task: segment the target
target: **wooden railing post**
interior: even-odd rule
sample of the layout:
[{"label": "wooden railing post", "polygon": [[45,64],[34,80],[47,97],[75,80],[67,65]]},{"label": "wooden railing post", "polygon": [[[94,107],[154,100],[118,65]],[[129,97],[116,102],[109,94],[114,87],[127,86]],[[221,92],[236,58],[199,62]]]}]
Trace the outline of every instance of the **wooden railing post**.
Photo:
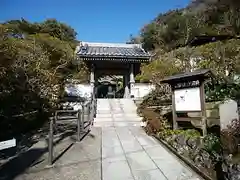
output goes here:
[{"label": "wooden railing post", "polygon": [[78,114],[77,125],[77,141],[80,141],[81,125],[81,110],[78,110]]},{"label": "wooden railing post", "polygon": [[88,121],[91,121],[91,102],[89,102],[87,107],[88,109]]},{"label": "wooden railing post", "polygon": [[85,106],[84,108],[85,104],[83,102],[82,106],[81,115],[80,127],[80,131],[83,132],[84,130],[84,124],[85,116],[84,118],[85,114]]}]

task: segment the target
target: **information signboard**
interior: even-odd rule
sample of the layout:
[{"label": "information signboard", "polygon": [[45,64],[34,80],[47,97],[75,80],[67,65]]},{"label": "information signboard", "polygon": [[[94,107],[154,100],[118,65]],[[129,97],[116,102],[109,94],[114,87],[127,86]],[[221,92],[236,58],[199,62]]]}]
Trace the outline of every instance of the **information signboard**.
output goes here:
[{"label": "information signboard", "polygon": [[1,141],[0,144],[0,150],[7,149],[13,147],[17,146],[16,145],[16,140],[14,137],[13,139],[5,141]]},{"label": "information signboard", "polygon": [[200,92],[200,88],[198,87],[194,87],[196,88],[190,88],[178,89],[174,91],[175,99],[175,107],[177,112],[182,111],[201,111],[201,103]]}]

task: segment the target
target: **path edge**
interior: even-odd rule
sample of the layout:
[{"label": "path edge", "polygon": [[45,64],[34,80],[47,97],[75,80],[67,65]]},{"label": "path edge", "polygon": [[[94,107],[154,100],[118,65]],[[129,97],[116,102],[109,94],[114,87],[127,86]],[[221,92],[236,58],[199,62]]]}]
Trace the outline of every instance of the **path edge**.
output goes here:
[{"label": "path edge", "polygon": [[152,135],[155,139],[159,141],[159,143],[165,147],[166,149],[172,153],[185,164],[188,166],[196,173],[201,177],[206,180],[216,180],[212,178],[204,173],[198,168],[194,165],[186,158],[177,153],[176,150],[175,150],[169,145],[161,139],[158,137],[156,136],[158,135]]}]

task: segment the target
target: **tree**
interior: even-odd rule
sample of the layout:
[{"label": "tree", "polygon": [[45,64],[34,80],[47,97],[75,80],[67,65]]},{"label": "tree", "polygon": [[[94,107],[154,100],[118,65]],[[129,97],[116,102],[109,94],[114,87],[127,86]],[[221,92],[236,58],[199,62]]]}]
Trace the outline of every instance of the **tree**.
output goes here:
[{"label": "tree", "polygon": [[0,118],[1,116],[0,125],[0,139],[26,132],[46,121],[51,114],[59,104],[59,98],[61,95],[66,78],[81,77],[83,81],[86,78],[87,70],[84,64],[77,66],[72,64],[75,57],[74,52],[76,44],[75,43],[75,35],[74,31],[66,25],[56,21],[49,21],[42,23],[31,23],[23,19],[19,20],[14,20],[1,24],[0,25],[0,90]]},{"label": "tree", "polygon": [[163,40],[159,39],[161,38],[159,35],[158,29],[159,29],[157,24],[153,23],[146,25],[141,31],[141,36],[143,44],[143,48],[147,50],[153,50],[160,46],[162,43],[163,45]]},{"label": "tree", "polygon": [[[238,48],[240,44],[240,40],[233,39],[223,42],[217,42],[211,43],[196,47],[184,47],[173,50],[160,56],[148,65],[144,65],[141,70],[141,74],[137,77],[142,81],[150,81],[158,85],[160,84],[160,80],[167,76],[173,75],[173,74],[187,71],[191,68],[207,68],[212,70],[215,76],[213,80],[206,84],[207,93],[207,100],[211,101],[216,100],[222,100],[226,98],[231,98],[236,99],[240,98],[240,93],[237,91],[240,87],[239,79],[240,75],[240,48]],[[194,62],[193,67],[190,61],[193,60]]]},{"label": "tree", "polygon": [[55,19],[48,19],[45,21],[41,23],[31,23],[26,20],[22,18],[21,20],[10,20],[3,24],[7,25],[13,32],[14,33],[24,35],[29,35],[43,33],[49,34],[50,36],[55,37],[63,41],[74,42],[76,41],[76,36],[77,34],[74,29],[67,25],[63,23],[59,22]]},{"label": "tree", "polygon": [[63,23],[58,22],[56,19],[48,19],[42,23],[42,27],[41,32],[43,33],[47,33],[51,35],[52,36],[64,41],[74,41],[76,38],[77,33],[72,28],[67,25]]},{"label": "tree", "polygon": [[165,13],[160,14],[152,21],[148,24],[143,27],[140,34],[143,45],[146,50],[154,50],[161,49],[166,52],[185,45],[188,40],[195,36],[202,35],[231,35],[235,36],[239,35],[240,29],[240,5],[239,1],[235,0],[228,1],[226,0],[196,0],[185,8],[175,10],[171,10]]}]

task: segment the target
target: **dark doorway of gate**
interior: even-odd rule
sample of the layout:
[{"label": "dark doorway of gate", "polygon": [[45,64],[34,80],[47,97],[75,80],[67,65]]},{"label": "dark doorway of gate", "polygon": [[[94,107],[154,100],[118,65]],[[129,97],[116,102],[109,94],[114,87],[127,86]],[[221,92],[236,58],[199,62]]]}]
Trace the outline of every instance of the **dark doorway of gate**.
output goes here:
[{"label": "dark doorway of gate", "polygon": [[[106,83],[100,83],[97,87],[97,98],[110,98],[112,97],[107,95],[109,95],[109,89],[110,89],[113,91],[111,92],[115,94],[117,87],[116,87],[117,85],[116,84]],[[114,94],[113,96],[115,97]]]}]

